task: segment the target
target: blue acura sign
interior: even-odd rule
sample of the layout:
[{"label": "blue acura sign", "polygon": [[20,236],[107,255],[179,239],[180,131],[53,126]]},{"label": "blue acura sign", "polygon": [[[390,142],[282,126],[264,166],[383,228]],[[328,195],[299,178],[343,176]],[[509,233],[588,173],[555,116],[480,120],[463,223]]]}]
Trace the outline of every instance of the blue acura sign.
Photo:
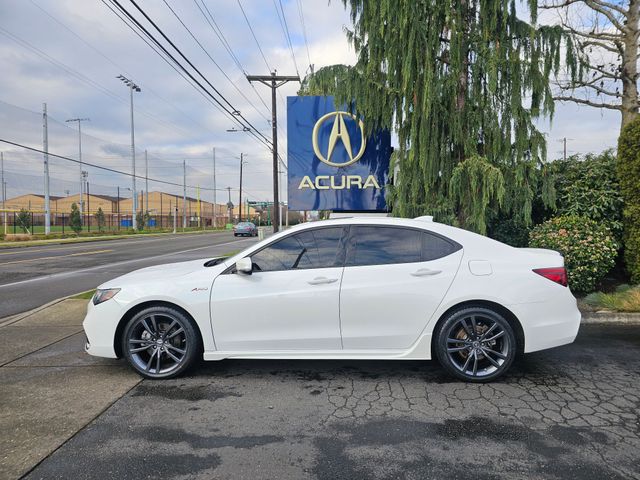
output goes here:
[{"label": "blue acura sign", "polygon": [[380,131],[366,137],[363,121],[342,108],[335,108],[333,97],[313,96],[288,97],[288,200],[290,210],[386,211],[385,188],[389,179],[389,164],[391,151],[389,131]]}]

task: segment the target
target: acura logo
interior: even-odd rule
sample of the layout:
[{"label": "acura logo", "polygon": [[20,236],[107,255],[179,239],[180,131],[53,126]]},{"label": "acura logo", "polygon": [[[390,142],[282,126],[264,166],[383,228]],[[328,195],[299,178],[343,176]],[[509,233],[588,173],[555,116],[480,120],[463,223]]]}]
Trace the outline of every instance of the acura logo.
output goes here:
[{"label": "acura logo", "polygon": [[[324,163],[334,167],[346,167],[356,162],[363,156],[366,146],[366,140],[363,122],[358,120],[356,116],[344,111],[338,111],[325,114],[317,121],[313,129],[312,136],[312,143],[314,152],[318,159]],[[318,143],[318,134],[322,124],[333,117],[333,124],[329,138],[328,147],[325,157],[320,150]],[[351,144],[351,139],[347,129],[345,119],[350,122],[356,122],[361,138],[360,150],[354,155]],[[340,163],[332,162],[331,158],[338,139],[342,142],[349,158],[348,162]]]}]

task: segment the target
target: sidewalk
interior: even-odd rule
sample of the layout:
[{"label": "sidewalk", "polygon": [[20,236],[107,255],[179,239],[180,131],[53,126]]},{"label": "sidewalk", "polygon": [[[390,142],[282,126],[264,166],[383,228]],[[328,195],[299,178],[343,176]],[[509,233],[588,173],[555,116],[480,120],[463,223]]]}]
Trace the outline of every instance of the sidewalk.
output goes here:
[{"label": "sidewalk", "polygon": [[[141,381],[140,377],[131,371],[124,361],[92,357],[84,353],[84,336],[81,325],[86,309],[87,300],[65,299],[44,306],[29,312],[0,320],[0,431],[4,432],[0,437],[0,480],[18,478],[27,473],[107,409]],[[640,324],[640,314],[616,314],[612,312],[584,313],[583,323]]]},{"label": "sidewalk", "polygon": [[131,372],[123,362],[92,357],[84,353],[84,338],[81,325],[86,309],[87,300],[67,299],[30,314],[18,315],[0,325],[0,428],[3,434],[0,438],[0,479],[15,479],[25,474],[100,414],[124,394],[141,381],[140,377]]}]

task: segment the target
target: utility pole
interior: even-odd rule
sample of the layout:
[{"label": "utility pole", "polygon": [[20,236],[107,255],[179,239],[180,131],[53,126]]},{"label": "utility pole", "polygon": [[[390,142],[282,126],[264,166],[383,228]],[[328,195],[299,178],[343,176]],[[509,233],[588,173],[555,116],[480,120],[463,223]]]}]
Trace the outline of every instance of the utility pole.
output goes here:
[{"label": "utility pole", "polygon": [[216,220],[217,220],[216,214],[217,212],[216,181],[216,156],[215,147],[213,147],[213,226],[214,230],[217,226]]},{"label": "utility pole", "polygon": [[136,210],[137,197],[136,192],[136,180],[135,157],[135,148],[134,125],[133,93],[134,91],[141,92],[141,88],[131,80],[120,74],[117,78],[121,80],[124,84],[128,86],[130,90],[130,112],[131,134],[131,147],[132,169],[132,190],[133,194],[132,209],[132,226],[135,231],[137,229]]},{"label": "utility pole", "polygon": [[44,155],[43,153],[44,165],[44,201],[45,223],[45,234],[50,234],[50,203],[49,180],[48,146],[48,127],[47,104],[43,102],[43,147]]},{"label": "utility pole", "polygon": [[241,152],[240,163],[240,173],[239,194],[239,222],[242,222],[242,179],[243,159],[243,155]]},{"label": "utility pole", "polygon": [[186,228],[187,224],[186,215],[186,160],[183,160],[183,229]]},{"label": "utility pole", "polygon": [[84,199],[83,201],[84,187],[84,182],[82,166],[82,151],[81,122],[91,120],[88,118],[75,118],[66,120],[66,122],[78,122],[78,158],[79,162],[80,184],[80,200],[79,211],[81,220],[83,219]]},{"label": "utility pole", "polygon": [[563,139],[563,158],[565,162],[567,158],[567,139],[565,136]]},{"label": "utility pole", "polygon": [[7,235],[7,223],[6,200],[6,193],[4,175],[4,161],[3,152],[0,152],[0,187],[2,195],[3,222],[4,228],[4,234]]},{"label": "utility pole", "polygon": [[91,221],[90,212],[90,199],[89,188],[89,184],[88,179],[86,183],[87,205],[87,228],[89,233],[90,231],[90,225]]},{"label": "utility pole", "polygon": [[233,223],[233,219],[232,214],[233,216],[232,208],[233,210],[233,205],[231,201],[231,187],[225,187],[228,191],[228,201],[227,205],[228,213],[228,223]]},{"label": "utility pole", "polygon": [[258,81],[271,88],[272,98],[272,142],[273,164],[273,179],[274,209],[273,230],[274,233],[278,232],[279,218],[280,217],[277,205],[279,205],[278,178],[278,162],[277,139],[277,122],[276,99],[276,89],[289,81],[295,81],[300,82],[299,76],[278,76],[275,71],[268,75],[259,76],[249,75],[246,77],[249,82]]},{"label": "utility pole", "polygon": [[121,187],[117,186],[117,216],[118,230],[120,227],[120,188]]},{"label": "utility pole", "polygon": [[148,213],[149,209],[149,206],[148,201],[149,203],[148,194],[149,194],[148,189],[148,162],[147,151],[145,148],[145,213]]}]

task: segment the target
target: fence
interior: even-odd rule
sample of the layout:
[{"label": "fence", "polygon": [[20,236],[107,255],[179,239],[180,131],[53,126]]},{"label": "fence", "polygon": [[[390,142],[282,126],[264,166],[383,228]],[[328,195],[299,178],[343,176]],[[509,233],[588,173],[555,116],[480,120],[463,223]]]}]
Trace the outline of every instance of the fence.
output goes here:
[{"label": "fence", "polygon": [[[0,234],[4,232],[6,228],[6,233],[18,234],[22,233],[45,234],[45,214],[41,212],[27,212],[26,217],[19,212],[11,211],[6,213],[6,227],[3,227],[3,213],[0,212]],[[82,215],[82,227],[81,232],[114,232],[132,229],[132,214],[104,213],[104,224],[100,225],[94,213]],[[173,215],[148,215],[143,229],[147,231],[173,229],[174,225]],[[61,213],[51,212],[50,233],[73,233],[70,223],[70,213]],[[187,228],[213,228],[213,216],[187,216]],[[228,222],[228,217],[217,216],[216,226],[221,229]],[[183,228],[183,217],[178,213],[176,220],[176,226],[178,230]],[[253,221],[257,224],[266,224],[257,217]]]}]

